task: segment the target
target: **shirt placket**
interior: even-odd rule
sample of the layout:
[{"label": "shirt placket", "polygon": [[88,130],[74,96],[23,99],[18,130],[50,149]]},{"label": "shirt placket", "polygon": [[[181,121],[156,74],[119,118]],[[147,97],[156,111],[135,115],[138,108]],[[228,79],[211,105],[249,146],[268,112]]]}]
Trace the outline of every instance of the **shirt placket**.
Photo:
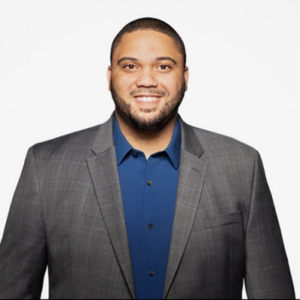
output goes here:
[{"label": "shirt placket", "polygon": [[145,176],[145,185],[144,208],[144,212],[145,244],[146,253],[145,254],[146,258],[145,263],[146,261],[145,268],[146,266],[145,274],[147,281],[147,285],[145,285],[149,288],[150,294],[155,282],[155,256],[154,258],[155,251],[155,247],[154,236],[156,228],[155,225],[155,217],[154,213],[155,205],[154,200],[155,202],[154,196],[155,182],[153,164],[153,157],[150,157],[147,162]]}]

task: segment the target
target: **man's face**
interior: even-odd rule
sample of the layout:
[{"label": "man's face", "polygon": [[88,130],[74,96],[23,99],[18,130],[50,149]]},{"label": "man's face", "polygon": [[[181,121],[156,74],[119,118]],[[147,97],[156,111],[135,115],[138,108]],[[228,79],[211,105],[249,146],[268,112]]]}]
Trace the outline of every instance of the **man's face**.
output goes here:
[{"label": "man's face", "polygon": [[182,101],[187,88],[188,78],[188,69],[183,66],[183,55],[178,51],[172,38],[164,34],[150,30],[139,30],[134,32],[125,34],[120,43],[115,50],[113,57],[112,65],[108,70],[108,79],[112,96],[116,105],[116,112],[126,123],[140,130],[153,130],[158,129],[164,126],[173,118],[177,115],[178,108]]}]

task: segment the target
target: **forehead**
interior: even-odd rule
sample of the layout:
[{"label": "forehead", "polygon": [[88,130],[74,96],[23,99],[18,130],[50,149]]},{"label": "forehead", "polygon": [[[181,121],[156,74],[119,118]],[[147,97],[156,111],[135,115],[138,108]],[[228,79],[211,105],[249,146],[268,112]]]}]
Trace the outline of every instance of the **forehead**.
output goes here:
[{"label": "forehead", "polygon": [[178,51],[174,41],[172,38],[165,34],[151,30],[140,30],[130,33],[126,33],[122,38],[119,44],[115,50],[114,56],[114,60],[118,60],[120,58],[124,56],[135,57],[139,59],[148,59],[165,56],[172,56],[179,60],[182,55]]}]

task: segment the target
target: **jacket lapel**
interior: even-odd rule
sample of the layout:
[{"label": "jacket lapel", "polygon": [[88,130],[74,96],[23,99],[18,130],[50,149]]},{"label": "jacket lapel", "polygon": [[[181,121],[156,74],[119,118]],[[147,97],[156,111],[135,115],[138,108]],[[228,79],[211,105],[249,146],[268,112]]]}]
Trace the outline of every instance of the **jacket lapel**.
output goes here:
[{"label": "jacket lapel", "polygon": [[113,117],[111,117],[109,121],[102,125],[95,140],[94,145],[92,149],[93,153],[92,157],[87,160],[91,176],[98,202],[100,210],[104,220],[105,225],[113,247],[133,299],[135,298],[133,270],[132,269],[130,251],[127,234],[123,205],[119,181],[115,149],[113,141]]},{"label": "jacket lapel", "polygon": [[[113,140],[113,115],[107,122],[101,125],[92,149],[93,154],[87,161],[98,202],[111,242],[130,291],[133,298],[135,298],[134,280],[124,212],[118,173],[115,148]],[[182,140],[179,177],[174,221],[170,251],[164,293],[164,298],[166,298],[170,289],[189,239],[199,204],[205,177],[208,163],[203,160],[202,156],[204,152],[192,127],[183,122],[180,117],[182,136]]]},{"label": "jacket lapel", "polygon": [[202,157],[203,153],[204,153],[197,137],[192,128],[181,120],[180,118],[182,131],[182,140],[180,166],[179,177],[175,214],[169,258],[164,293],[164,298],[166,298],[171,287],[174,278],[180,263],[186,247],[188,243],[189,238],[194,222],[199,204],[204,182],[208,164]]}]

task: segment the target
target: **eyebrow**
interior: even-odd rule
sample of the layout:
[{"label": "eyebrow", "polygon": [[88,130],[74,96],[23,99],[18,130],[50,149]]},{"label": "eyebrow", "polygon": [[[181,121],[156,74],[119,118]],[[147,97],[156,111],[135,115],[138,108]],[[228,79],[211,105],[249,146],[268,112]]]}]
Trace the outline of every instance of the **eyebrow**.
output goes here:
[{"label": "eyebrow", "polygon": [[121,58],[119,61],[118,59],[118,64],[119,66],[121,62],[125,61],[129,60],[127,61],[132,61],[136,62],[139,60],[137,58],[129,57],[125,57]]},{"label": "eyebrow", "polygon": [[175,61],[176,60],[170,57],[159,57],[155,60],[157,61],[161,61],[168,60],[172,62],[176,65],[177,65],[177,62]]},{"label": "eyebrow", "polygon": [[[122,63],[120,62],[126,61],[130,61],[137,62],[138,60],[137,58],[131,57],[124,57],[120,59],[119,59],[117,64],[119,65]],[[155,61],[163,61],[167,60],[173,62],[176,66],[177,64],[177,63],[174,58],[168,57],[159,57],[155,59],[157,60]]]}]

